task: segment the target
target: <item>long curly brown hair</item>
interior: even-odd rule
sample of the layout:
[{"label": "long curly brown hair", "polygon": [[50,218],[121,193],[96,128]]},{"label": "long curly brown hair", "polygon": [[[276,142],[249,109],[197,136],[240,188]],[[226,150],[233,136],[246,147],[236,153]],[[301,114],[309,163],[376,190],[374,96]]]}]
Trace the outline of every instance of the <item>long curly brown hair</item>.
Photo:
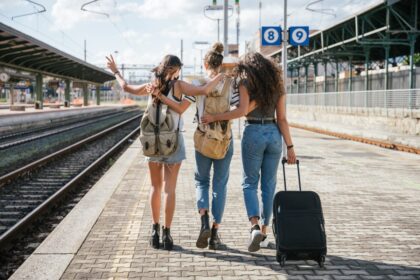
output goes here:
[{"label": "long curly brown hair", "polygon": [[157,88],[161,93],[166,95],[169,92],[170,88],[170,81],[167,76],[174,74],[173,73],[182,67],[183,65],[181,61],[177,56],[173,55],[166,55],[162,60],[158,66],[152,69],[152,71],[155,75],[156,83]]},{"label": "long curly brown hair", "polygon": [[261,53],[252,52],[245,55],[241,60],[235,70],[236,77],[239,77],[239,84],[243,84],[247,89],[249,93],[251,101],[255,101],[257,105],[263,112],[269,110],[275,104],[277,104],[279,97],[286,93],[285,92],[282,77],[282,71],[278,65],[273,60],[265,58]]}]

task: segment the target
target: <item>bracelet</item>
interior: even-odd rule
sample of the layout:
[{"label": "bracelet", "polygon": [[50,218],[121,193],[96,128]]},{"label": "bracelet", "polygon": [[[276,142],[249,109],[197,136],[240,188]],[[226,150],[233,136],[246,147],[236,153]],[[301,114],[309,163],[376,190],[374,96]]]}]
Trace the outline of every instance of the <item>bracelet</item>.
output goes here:
[{"label": "bracelet", "polygon": [[288,150],[293,148],[294,147],[293,143],[292,145],[287,145],[287,148]]},{"label": "bracelet", "polygon": [[114,75],[119,74],[121,73],[117,70],[117,71],[113,73]]}]

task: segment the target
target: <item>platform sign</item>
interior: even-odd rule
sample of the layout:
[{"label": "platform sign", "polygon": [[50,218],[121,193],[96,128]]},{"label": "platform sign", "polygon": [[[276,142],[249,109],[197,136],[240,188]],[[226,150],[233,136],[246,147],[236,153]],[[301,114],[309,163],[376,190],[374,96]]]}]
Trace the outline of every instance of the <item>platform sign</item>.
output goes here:
[{"label": "platform sign", "polygon": [[289,44],[293,46],[308,46],[309,44],[309,26],[293,26],[289,28]]},{"label": "platform sign", "polygon": [[261,37],[261,45],[264,46],[280,46],[282,42],[282,30],[280,26],[263,26],[261,32],[262,36]]}]

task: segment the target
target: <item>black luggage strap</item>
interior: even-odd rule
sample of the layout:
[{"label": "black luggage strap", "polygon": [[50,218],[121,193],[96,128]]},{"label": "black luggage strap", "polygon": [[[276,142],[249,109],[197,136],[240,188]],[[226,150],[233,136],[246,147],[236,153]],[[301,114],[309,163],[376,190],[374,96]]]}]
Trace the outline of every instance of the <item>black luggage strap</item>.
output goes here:
[{"label": "black luggage strap", "polygon": [[[285,191],[287,191],[286,180],[286,174],[285,167],[285,163],[287,163],[287,159],[285,158],[283,158],[282,161],[283,172],[284,186]],[[297,169],[298,177],[299,189],[301,192],[301,182],[300,175],[299,160],[296,160]]]}]

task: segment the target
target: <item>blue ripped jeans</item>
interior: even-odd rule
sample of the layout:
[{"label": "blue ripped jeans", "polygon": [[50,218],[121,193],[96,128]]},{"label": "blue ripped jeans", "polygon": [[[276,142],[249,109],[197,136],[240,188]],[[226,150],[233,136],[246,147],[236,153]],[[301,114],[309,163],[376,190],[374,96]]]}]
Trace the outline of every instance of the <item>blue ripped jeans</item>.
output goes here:
[{"label": "blue ripped jeans", "polygon": [[222,222],[222,218],[225,206],[227,188],[227,184],[229,176],[229,170],[233,152],[233,139],[232,139],[228,150],[226,156],[222,159],[217,160],[209,158],[196,151],[195,150],[196,164],[195,178],[196,188],[196,197],[198,209],[209,209],[209,198],[210,176],[211,167],[213,164],[212,194],[211,192],[212,202],[211,212],[215,223],[219,224]]},{"label": "blue ripped jeans", "polygon": [[[274,194],[276,189],[277,171],[282,152],[282,137],[279,131],[277,124],[245,124],[242,142],[242,148],[243,180],[242,184],[245,204],[247,212],[248,218],[257,217],[261,219],[262,225],[269,225],[272,214],[272,210]],[[261,180],[261,210],[259,205],[258,188],[259,180]]]}]

